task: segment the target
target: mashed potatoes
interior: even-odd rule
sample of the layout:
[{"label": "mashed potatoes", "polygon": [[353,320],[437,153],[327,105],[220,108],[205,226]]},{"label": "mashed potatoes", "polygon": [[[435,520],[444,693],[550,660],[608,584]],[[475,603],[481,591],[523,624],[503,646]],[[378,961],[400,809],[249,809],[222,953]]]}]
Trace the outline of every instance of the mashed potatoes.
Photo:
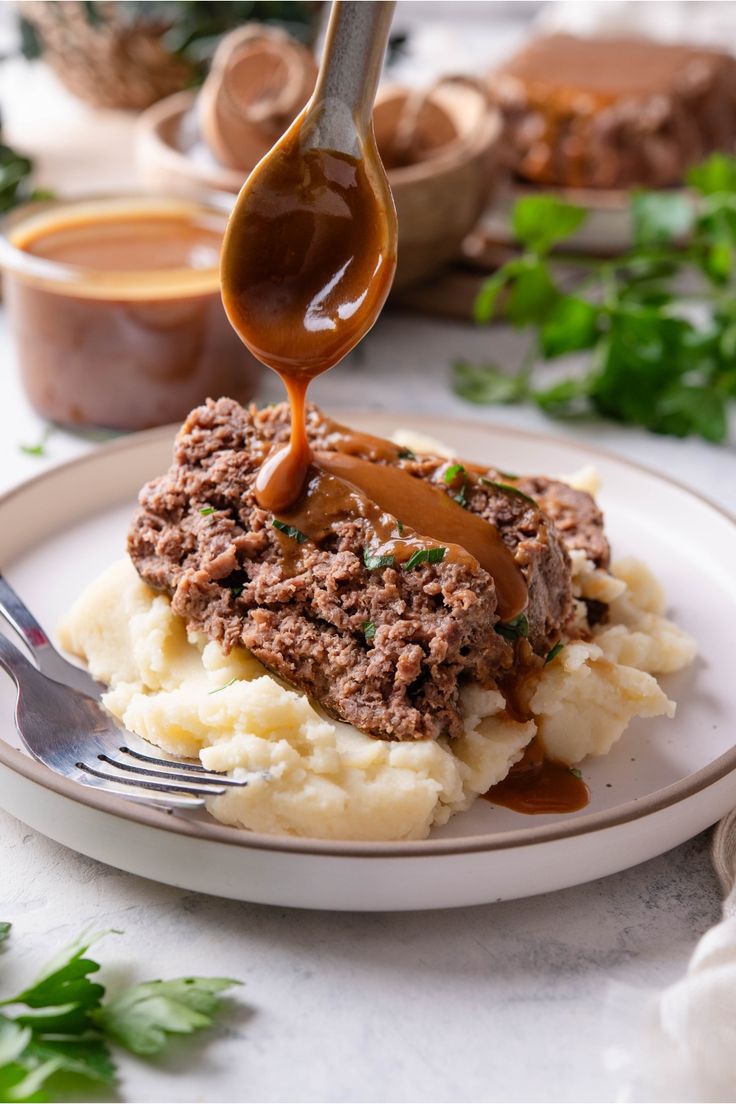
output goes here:
[{"label": "mashed potatoes", "polygon": [[588,755],[605,755],[633,717],[673,716],[674,708],[653,676],[690,663],[696,652],[694,641],[663,616],[664,599],[657,581],[642,564],[626,559],[609,576],[579,555],[572,566],[577,597],[595,597],[611,603],[611,621],[588,641],[571,641],[544,667],[530,702],[536,720],[523,724],[507,719],[502,695],[471,686],[464,691],[465,735],[451,742],[424,740],[400,743],[376,739],[321,714],[305,696],[275,679],[247,650],[235,648],[228,657],[202,635],[188,633],[166,597],[149,590],[127,559],[116,563],[87,588],[60,627],[62,646],[87,662],[94,677],[111,687],[102,701],[130,729],[173,755],[199,757],[207,768],[249,778],[251,784],[209,802],[210,812],[222,822],[262,832],[337,839],[390,840],[421,838],[503,778],[543,723],[546,750],[552,757],[573,765]]}]

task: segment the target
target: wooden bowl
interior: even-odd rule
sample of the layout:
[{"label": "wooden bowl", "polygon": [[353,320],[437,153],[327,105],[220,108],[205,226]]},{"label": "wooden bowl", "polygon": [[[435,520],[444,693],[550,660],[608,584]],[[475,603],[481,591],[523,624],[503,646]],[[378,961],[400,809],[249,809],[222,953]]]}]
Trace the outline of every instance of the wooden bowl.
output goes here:
[{"label": "wooden bowl", "polygon": [[[380,90],[374,114],[378,146],[390,151],[389,164],[398,157],[390,139],[402,114],[409,113],[408,139],[397,152],[419,158],[407,164],[396,164],[387,170],[399,221],[399,252],[395,288],[422,280],[460,254],[463,240],[479,219],[501,173],[500,161],[501,119],[495,108],[489,109],[484,94],[473,82],[446,80],[421,96],[393,86]],[[153,189],[186,194],[210,190],[236,194],[243,184],[243,173],[218,163],[200,137],[196,116],[195,93],[183,91],[154,105],[140,116],[136,139],[136,158],[142,182]]]}]

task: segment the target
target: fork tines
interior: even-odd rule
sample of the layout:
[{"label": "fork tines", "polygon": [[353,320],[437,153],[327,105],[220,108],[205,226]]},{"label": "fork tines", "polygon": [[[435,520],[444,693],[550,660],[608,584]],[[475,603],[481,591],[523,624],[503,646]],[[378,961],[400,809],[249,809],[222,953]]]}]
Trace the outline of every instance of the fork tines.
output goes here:
[{"label": "fork tines", "polygon": [[241,788],[249,784],[247,779],[236,780],[208,771],[196,764],[174,762],[155,757],[121,746],[118,750],[120,754],[129,758],[120,759],[103,754],[97,754],[96,761],[114,769],[104,770],[84,762],[77,762],[77,768],[103,781],[133,785],[147,790],[165,793],[177,792],[202,796],[221,796],[230,788]]}]

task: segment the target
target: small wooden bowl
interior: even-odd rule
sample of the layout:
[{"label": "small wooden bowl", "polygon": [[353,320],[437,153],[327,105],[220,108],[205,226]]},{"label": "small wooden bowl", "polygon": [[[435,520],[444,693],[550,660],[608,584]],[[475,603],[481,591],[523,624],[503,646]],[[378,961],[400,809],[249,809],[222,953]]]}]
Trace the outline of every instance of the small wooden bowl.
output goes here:
[{"label": "small wooden bowl", "polygon": [[[428,277],[445,263],[460,255],[462,242],[479,219],[501,174],[500,146],[502,126],[498,111],[488,107],[484,94],[472,81],[448,80],[419,97],[401,88],[384,88],[379,93],[374,114],[377,143],[392,153],[390,137],[402,112],[410,111],[413,150],[403,149],[419,160],[389,168],[388,174],[398,214],[399,248],[396,289]],[[152,106],[139,118],[136,145],[138,169],[144,184],[154,189],[187,194],[209,190],[236,194],[243,184],[243,173],[218,164],[200,137],[196,119],[195,93],[183,91]]]}]

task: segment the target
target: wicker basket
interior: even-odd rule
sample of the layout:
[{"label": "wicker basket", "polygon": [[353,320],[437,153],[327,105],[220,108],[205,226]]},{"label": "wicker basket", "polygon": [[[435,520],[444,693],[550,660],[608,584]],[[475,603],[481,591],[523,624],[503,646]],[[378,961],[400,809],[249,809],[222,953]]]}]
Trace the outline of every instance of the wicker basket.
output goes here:
[{"label": "wicker basket", "polygon": [[67,88],[78,97],[98,107],[141,110],[188,85],[194,76],[193,66],[168,53],[160,38],[171,24],[167,22],[132,22],[124,17],[118,4],[109,0],[103,0],[95,5],[95,20],[90,20],[86,5],[78,0],[22,0],[17,5],[20,14],[32,24],[41,39],[44,59]]}]

